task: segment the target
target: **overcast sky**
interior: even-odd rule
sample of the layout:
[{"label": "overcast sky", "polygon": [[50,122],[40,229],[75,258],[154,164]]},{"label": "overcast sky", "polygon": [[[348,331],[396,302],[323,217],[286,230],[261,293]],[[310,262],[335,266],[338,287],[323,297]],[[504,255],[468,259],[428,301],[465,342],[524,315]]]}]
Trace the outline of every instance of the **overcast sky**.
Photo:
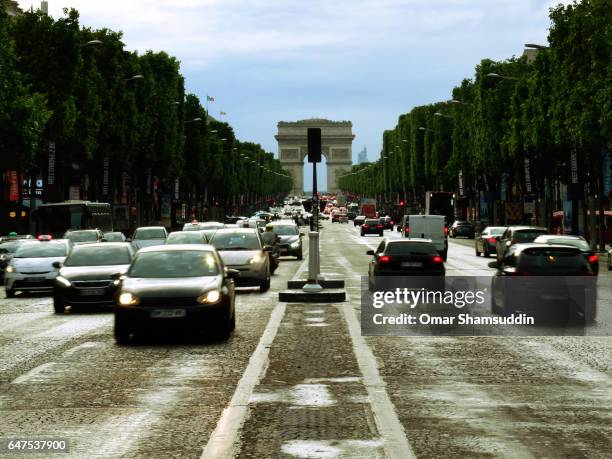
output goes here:
[{"label": "overcast sky", "polygon": [[[472,76],[475,65],[483,58],[503,59],[522,54],[524,43],[545,43],[549,26],[548,9],[559,1],[542,0],[166,0],[49,0],[50,15],[58,18],[63,7],[73,7],[80,11],[82,25],[123,31],[128,50],[164,50],[180,60],[188,91],[197,94],[204,105],[207,93],[216,98],[209,106],[211,115],[218,117],[221,110],[228,114],[222,118],[232,125],[239,139],[257,142],[277,155],[275,137],[277,121],[290,121],[312,117],[352,121],[354,134],[353,157],[366,145],[370,161],[379,157],[383,130],[394,127],[399,115],[407,112],[414,106],[448,99],[453,86]],[[21,8],[39,7],[40,2],[19,0]]]}]

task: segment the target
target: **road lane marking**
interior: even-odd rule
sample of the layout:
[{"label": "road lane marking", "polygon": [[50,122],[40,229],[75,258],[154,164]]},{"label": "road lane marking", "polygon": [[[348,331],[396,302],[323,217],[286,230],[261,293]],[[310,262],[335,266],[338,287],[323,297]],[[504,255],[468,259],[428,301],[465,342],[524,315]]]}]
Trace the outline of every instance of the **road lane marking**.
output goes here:
[{"label": "road lane marking", "polygon": [[[350,334],[354,354],[357,360],[360,371],[363,377],[363,383],[366,389],[378,431],[384,440],[384,448],[388,457],[400,459],[417,458],[410,444],[405,431],[400,421],[395,408],[386,390],[386,384],[379,373],[375,356],[362,335],[360,325],[354,308],[347,291],[347,302],[339,306],[342,311],[344,319]],[[350,266],[349,260],[342,255],[337,255],[345,261],[346,266]]]},{"label": "road lane marking", "polygon": [[[286,303],[278,303],[274,308],[265,329],[255,350],[250,358],[249,363],[240,380],[229,404],[224,410],[202,453],[201,458],[206,459],[224,458],[234,457],[235,450],[240,430],[247,416],[249,405],[254,389],[266,372],[269,361],[269,352],[286,311]],[[308,262],[307,255],[292,279],[298,279]]]}]

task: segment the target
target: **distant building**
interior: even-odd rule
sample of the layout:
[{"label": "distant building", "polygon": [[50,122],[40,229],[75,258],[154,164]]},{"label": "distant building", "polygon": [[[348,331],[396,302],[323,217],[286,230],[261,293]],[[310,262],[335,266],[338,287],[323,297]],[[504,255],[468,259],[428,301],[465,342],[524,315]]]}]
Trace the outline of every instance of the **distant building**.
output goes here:
[{"label": "distant building", "polygon": [[370,162],[368,161],[367,152],[367,147],[365,147],[358,153],[357,162],[359,164]]},{"label": "distant building", "polygon": [[17,1],[9,0],[6,9],[7,14],[12,17],[22,14],[22,10],[19,7]]}]

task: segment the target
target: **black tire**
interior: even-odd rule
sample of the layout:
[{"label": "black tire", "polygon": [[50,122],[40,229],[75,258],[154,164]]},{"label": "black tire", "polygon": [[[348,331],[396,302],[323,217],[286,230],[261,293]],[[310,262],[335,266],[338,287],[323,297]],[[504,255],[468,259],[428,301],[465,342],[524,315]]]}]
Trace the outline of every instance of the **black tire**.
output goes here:
[{"label": "black tire", "polygon": [[14,298],[15,296],[15,290],[6,288],[8,289],[5,289],[5,294],[6,298]]},{"label": "black tire", "polygon": [[129,344],[130,338],[131,330],[124,321],[119,319],[115,315],[114,329],[113,331],[115,340],[118,345],[125,345]]},{"label": "black tire", "polygon": [[380,237],[383,237],[384,236],[384,232],[381,231],[379,234]]},{"label": "black tire", "polygon": [[483,253],[484,257],[486,258],[490,258],[490,253],[486,247],[485,250]]},{"label": "black tire", "polygon": [[494,314],[501,315],[503,311],[502,310],[499,306],[495,300],[495,295],[494,297],[493,292],[491,292],[491,312]]},{"label": "black tire", "polygon": [[475,253],[476,257],[480,257],[481,253],[478,249],[476,244],[475,246]]},{"label": "black tire", "polygon": [[267,278],[267,279],[260,284],[260,292],[263,293],[268,291],[269,290],[271,281],[270,282],[270,277],[269,272]]},{"label": "black tire", "polygon": [[444,261],[447,261],[448,249],[445,249],[442,254],[442,257]]},{"label": "black tire", "polygon": [[375,289],[374,283],[373,283],[371,275],[369,275],[368,278],[368,290],[369,292],[373,292]]},{"label": "black tire", "polygon": [[303,251],[301,248],[300,251],[296,256],[297,261],[298,260],[302,260],[303,258]]},{"label": "black tire", "polygon": [[65,307],[66,307],[65,303],[62,299],[62,298],[58,296],[54,296],[53,298],[53,302],[54,312],[57,314],[63,314],[65,311]]}]

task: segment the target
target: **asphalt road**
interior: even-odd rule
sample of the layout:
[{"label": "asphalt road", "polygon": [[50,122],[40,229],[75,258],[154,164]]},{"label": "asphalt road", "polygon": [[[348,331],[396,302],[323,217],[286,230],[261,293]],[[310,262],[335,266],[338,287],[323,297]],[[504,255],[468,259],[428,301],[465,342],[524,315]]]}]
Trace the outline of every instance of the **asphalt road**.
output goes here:
[{"label": "asphalt road", "polygon": [[[0,438],[63,438],[69,441],[69,454],[36,454],[31,457],[315,457],[509,457],[612,457],[612,339],[605,336],[569,337],[361,337],[359,330],[361,278],[368,271],[366,250],[376,247],[380,237],[360,237],[354,226],[326,223],[321,233],[321,266],[326,278],[345,278],[348,301],[342,304],[279,304],[277,293],[286,286],[287,279],[303,277],[308,261],[284,260],[273,279],[271,291],[263,294],[245,288],[237,297],[237,330],[228,342],[203,342],[183,337],[151,338],[129,347],[117,347],[112,336],[112,314],[106,311],[53,313],[49,296],[24,296],[0,300]],[[490,276],[487,259],[474,257],[472,241],[451,241],[446,272]],[[599,277],[599,315],[592,334],[604,334],[611,324],[612,275],[602,270]],[[28,457],[21,452],[6,457]]]}]

